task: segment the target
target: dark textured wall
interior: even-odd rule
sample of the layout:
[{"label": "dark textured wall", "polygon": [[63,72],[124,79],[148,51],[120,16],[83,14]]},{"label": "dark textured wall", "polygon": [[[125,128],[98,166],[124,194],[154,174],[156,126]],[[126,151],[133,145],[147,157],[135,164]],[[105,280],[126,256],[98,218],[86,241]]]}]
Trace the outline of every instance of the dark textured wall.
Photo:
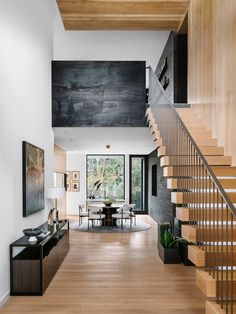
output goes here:
[{"label": "dark textured wall", "polygon": [[145,61],[52,61],[52,127],[84,127],[88,126],[103,127],[145,127],[145,121],[146,100],[145,77]]},{"label": "dark textured wall", "polygon": [[156,74],[164,88],[168,96],[173,103],[187,103],[187,34],[179,34],[172,32],[169,37],[155,71]]},{"label": "dark textured wall", "polygon": [[[158,222],[173,222],[174,217],[173,216],[173,205],[171,202],[171,192],[167,188],[167,179],[163,175],[163,169],[160,165],[160,158],[157,157],[157,153],[155,149],[148,157],[148,187],[149,185],[148,194],[148,199],[149,215],[153,218]],[[157,166],[157,196],[152,196],[152,166],[156,164]]]}]

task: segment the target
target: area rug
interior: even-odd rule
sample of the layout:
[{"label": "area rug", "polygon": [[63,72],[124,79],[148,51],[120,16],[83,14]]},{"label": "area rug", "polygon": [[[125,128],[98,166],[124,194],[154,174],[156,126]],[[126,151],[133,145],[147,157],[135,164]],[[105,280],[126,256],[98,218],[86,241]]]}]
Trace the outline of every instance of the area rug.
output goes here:
[{"label": "area rug", "polygon": [[93,228],[91,224],[89,230],[88,229],[88,225],[87,221],[83,222],[79,227],[79,222],[70,222],[70,230],[74,230],[83,232],[102,233],[121,233],[138,232],[147,230],[151,228],[152,227],[148,224],[143,222],[138,222],[138,220],[135,226],[134,223],[130,229],[130,223],[128,222],[124,222],[123,225],[123,229],[119,226],[109,227],[105,226],[101,226],[97,224],[95,224]]}]

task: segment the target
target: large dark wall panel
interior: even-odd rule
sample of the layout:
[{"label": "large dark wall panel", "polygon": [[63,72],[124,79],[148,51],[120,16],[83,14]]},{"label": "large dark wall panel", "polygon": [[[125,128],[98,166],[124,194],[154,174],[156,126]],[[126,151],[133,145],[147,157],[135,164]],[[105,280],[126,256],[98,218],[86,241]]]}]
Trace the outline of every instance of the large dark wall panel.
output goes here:
[{"label": "large dark wall panel", "polygon": [[[167,188],[167,179],[163,175],[163,169],[160,165],[160,158],[157,157],[157,153],[155,149],[155,151],[151,153],[148,157],[148,186],[150,187],[148,190],[148,202],[149,212],[150,216],[158,222],[172,222],[173,224],[174,218],[174,214],[173,205],[171,201],[171,192]],[[153,193],[152,189],[153,169],[157,168],[156,169],[157,173],[156,178],[156,197]],[[152,167],[155,166],[156,164],[156,167]]]},{"label": "large dark wall panel", "polygon": [[180,34],[173,32],[171,32],[156,69],[155,72],[167,94],[170,99],[173,103],[187,103],[187,34]]},{"label": "large dark wall panel", "polygon": [[118,127],[145,127],[145,121],[146,99],[145,90],[145,61],[52,61],[52,127],[84,127],[88,126],[103,127],[107,127],[111,126]]}]

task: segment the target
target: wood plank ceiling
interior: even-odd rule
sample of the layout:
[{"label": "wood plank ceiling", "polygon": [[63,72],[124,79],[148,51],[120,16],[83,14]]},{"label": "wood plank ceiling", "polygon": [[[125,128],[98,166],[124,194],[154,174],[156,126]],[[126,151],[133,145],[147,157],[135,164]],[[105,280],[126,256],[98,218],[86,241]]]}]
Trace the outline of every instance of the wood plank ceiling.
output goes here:
[{"label": "wood plank ceiling", "polygon": [[185,15],[189,4],[189,0],[56,0],[63,20],[64,26],[66,30],[171,30],[176,31],[178,30]]}]

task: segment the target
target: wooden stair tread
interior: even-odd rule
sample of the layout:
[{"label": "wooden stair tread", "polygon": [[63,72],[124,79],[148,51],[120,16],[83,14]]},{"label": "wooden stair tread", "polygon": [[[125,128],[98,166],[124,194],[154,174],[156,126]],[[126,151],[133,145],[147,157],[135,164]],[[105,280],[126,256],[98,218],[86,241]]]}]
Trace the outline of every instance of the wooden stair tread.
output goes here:
[{"label": "wooden stair tread", "polygon": [[[199,148],[204,156],[223,156],[224,154],[224,149],[223,147],[213,146],[199,146]],[[163,148],[161,148],[161,151],[158,151],[158,157],[167,155],[166,154],[166,149],[163,145]]]},{"label": "wooden stair tread", "polygon": [[[195,210],[190,208],[190,209],[186,207],[178,207],[177,205],[176,210],[176,218],[181,221],[186,221],[184,222],[190,221],[194,222],[199,221],[225,221],[230,220],[232,216],[231,214],[231,210],[229,208],[228,210],[224,208],[223,209],[211,208],[195,208]],[[233,217],[234,222],[235,221],[236,217]]]},{"label": "wooden stair tread", "polygon": [[213,146],[212,147],[206,146],[199,146],[200,151],[201,151],[204,156],[219,155],[224,155],[224,149],[223,147]]},{"label": "wooden stair tread", "polygon": [[[236,177],[236,166],[212,166],[211,168],[214,174],[218,177]],[[184,169],[185,166],[168,166],[163,169],[163,175],[167,177],[183,177]],[[193,176],[196,175],[196,167],[192,166],[188,168],[188,174]]]},{"label": "wooden stair tread", "polygon": [[[236,225],[232,230],[227,228],[224,224],[223,227],[220,224],[217,229],[216,226],[208,225],[207,225],[203,228],[202,226],[202,230],[204,234],[204,241],[212,241],[214,238],[214,241],[224,241],[224,242],[232,238],[234,242],[235,240],[236,242]],[[188,241],[193,243],[197,242],[197,229],[190,225],[182,225],[181,228],[181,233],[183,238]],[[215,231],[219,231],[218,233]]]},{"label": "wooden stair tread", "polygon": [[[174,156],[162,156],[160,159],[160,165],[163,166],[189,166],[190,161],[192,165],[190,166],[194,166],[194,164],[195,160],[193,156],[192,160],[187,156],[178,156],[180,157]],[[231,164],[231,159],[233,159],[229,156],[205,156],[206,159],[209,165],[228,166],[232,165]]]},{"label": "wooden stair tread", "polygon": [[[223,308],[222,310],[221,306],[215,301],[211,301],[207,300],[206,303],[206,314],[226,314],[224,307]],[[233,310],[233,314],[236,313],[236,309],[234,312]]]},{"label": "wooden stair tread", "polygon": [[[192,203],[201,204],[209,204],[214,203],[214,204],[222,202],[222,198],[219,194],[211,192],[210,193],[200,192],[171,192],[171,202],[175,204],[183,204],[187,203],[192,204]],[[226,192],[227,196],[228,196],[232,203],[236,203],[236,192]],[[194,197],[195,194],[195,199]]]},{"label": "wooden stair tread", "polygon": [[[226,302],[224,301],[221,303],[220,301],[219,304],[215,301],[206,300],[206,314],[226,314]],[[233,309],[231,312],[231,307],[229,302],[228,306],[228,313],[235,314],[236,314],[236,301],[233,301]]]},{"label": "wooden stair tread", "polygon": [[225,281],[227,280],[227,276],[230,277],[230,281],[232,277],[233,281],[235,281],[236,284],[236,271],[234,270],[231,271],[230,267],[228,270],[228,275],[226,270],[221,272],[222,274],[218,279],[219,281],[223,281],[221,280]]},{"label": "wooden stair tread", "polygon": [[[210,180],[197,179],[187,178],[168,178],[167,181],[167,188],[170,189],[181,189],[187,186],[190,189],[194,189],[199,188],[197,189],[208,187],[210,186]],[[219,178],[218,180],[224,189],[236,189],[236,177],[235,179],[233,178],[223,179]]]},{"label": "wooden stair tread", "polygon": [[[196,245],[189,245],[188,248],[188,257],[189,259],[195,266],[200,267],[205,267],[207,263],[208,267],[215,267],[220,265],[229,266],[231,265],[236,266],[236,245],[235,245],[228,247],[225,245],[220,246],[222,245],[217,246],[217,245],[206,246],[205,245],[204,250]],[[229,253],[227,257],[227,249]],[[232,255],[232,261],[231,258],[231,253]]]},{"label": "wooden stair tread", "polygon": [[236,166],[211,166],[212,170],[216,176],[236,176]]},{"label": "wooden stair tread", "polygon": [[[236,293],[235,289],[236,285],[236,272],[234,271],[228,270],[228,275],[226,271],[222,271],[220,275],[217,280],[216,272],[215,274],[215,278],[213,277],[215,273],[211,273],[211,274],[206,271],[202,269],[197,269],[196,272],[196,283],[197,285],[207,297],[210,297],[215,298],[216,296],[217,290],[223,290],[219,292],[223,292],[223,296],[227,296],[227,289],[228,289],[228,295],[230,298],[231,294],[231,274],[233,277],[232,283],[233,289],[233,296],[235,297]],[[229,282],[228,287],[227,286],[227,275]]]}]

